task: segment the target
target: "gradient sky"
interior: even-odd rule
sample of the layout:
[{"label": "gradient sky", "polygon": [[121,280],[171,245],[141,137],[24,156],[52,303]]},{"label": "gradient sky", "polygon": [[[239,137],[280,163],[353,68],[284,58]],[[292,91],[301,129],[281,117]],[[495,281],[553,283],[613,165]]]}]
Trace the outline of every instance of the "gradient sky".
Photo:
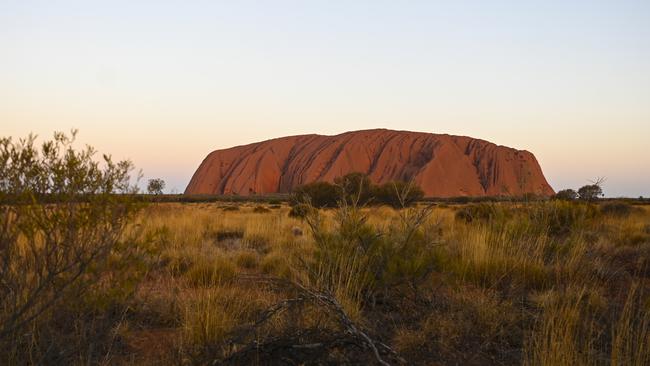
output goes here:
[{"label": "gradient sky", "polygon": [[79,140],[120,158],[130,158],[147,178],[160,177],[167,181],[169,190],[182,191],[205,154],[213,150],[281,136],[308,133],[334,134],[357,129],[384,128],[466,135],[533,152],[553,188],[578,187],[597,177],[606,176],[605,193],[609,196],[650,196],[650,1],[302,1],[60,1],[0,0],[0,135],[18,137],[33,132],[49,138],[54,130],[80,129]]}]

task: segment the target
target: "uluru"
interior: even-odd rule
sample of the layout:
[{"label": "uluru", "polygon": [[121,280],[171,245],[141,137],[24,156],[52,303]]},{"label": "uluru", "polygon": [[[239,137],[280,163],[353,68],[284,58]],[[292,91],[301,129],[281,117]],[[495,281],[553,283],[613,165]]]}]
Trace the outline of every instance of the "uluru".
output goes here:
[{"label": "uluru", "polygon": [[375,184],[393,181],[414,181],[428,197],[493,196],[518,196],[529,193],[548,196],[554,193],[544,176],[540,166],[533,154],[527,151],[497,145],[487,141],[464,136],[378,129],[349,132],[331,136],[313,134],[284,137],[211,152],[198,167],[186,189],[185,194],[230,194],[243,195],[277,193],[287,193],[297,186],[317,181],[333,182],[335,178],[353,172],[366,173]]}]

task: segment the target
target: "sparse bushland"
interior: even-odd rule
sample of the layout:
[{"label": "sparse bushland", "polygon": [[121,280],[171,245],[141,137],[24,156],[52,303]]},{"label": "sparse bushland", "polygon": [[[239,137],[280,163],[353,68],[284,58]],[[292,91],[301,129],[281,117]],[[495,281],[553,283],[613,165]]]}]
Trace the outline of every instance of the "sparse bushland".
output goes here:
[{"label": "sparse bushland", "polygon": [[367,175],[360,173],[350,173],[342,177],[336,178],[333,183],[319,181],[303,185],[295,188],[292,193],[292,201],[295,206],[308,201],[310,205],[317,208],[331,207],[337,207],[340,201],[344,200],[348,202],[355,201],[362,205],[387,205],[397,208],[410,206],[424,197],[423,191],[412,182],[393,181],[378,185],[373,184]]},{"label": "sparse bushland", "polygon": [[[259,202],[229,204],[237,210],[224,210],[223,203],[153,204],[143,207],[120,195],[98,193],[94,195],[60,195],[58,204],[38,205],[38,194],[19,195],[6,189],[11,182],[31,182],[40,170],[26,169],[38,165],[29,160],[21,179],[0,179],[7,194],[3,196],[2,258],[10,270],[1,273],[3,295],[1,328],[17,324],[9,337],[3,337],[0,364],[414,364],[467,365],[650,365],[650,207],[581,201],[480,202],[455,206],[413,204],[405,208],[364,205],[361,194],[340,197],[335,208],[317,209],[305,203],[302,217],[291,217],[288,205],[262,212]],[[66,274],[47,286],[37,269],[60,260],[84,258],[85,249],[108,247],[76,279]],[[32,297],[29,313],[36,317],[8,322],[14,304],[23,305],[38,282],[46,289]],[[125,176],[107,168],[115,174],[83,174],[87,177],[119,177]],[[403,193],[395,198],[399,205],[408,200]],[[5,159],[0,168],[12,167]]]},{"label": "sparse bushland", "polygon": [[130,182],[131,164],[127,161],[115,163],[105,154],[102,165],[94,160],[95,151],[90,147],[77,151],[72,147],[75,132],[70,136],[60,133],[38,147],[33,136],[15,142],[10,139],[0,139],[0,345],[4,351],[0,354],[0,364],[33,364],[97,363],[110,348],[113,327],[128,308],[126,302],[135,291],[136,285],[151,264],[146,242],[138,229],[132,226],[141,205],[133,202],[129,195],[135,191]]}]

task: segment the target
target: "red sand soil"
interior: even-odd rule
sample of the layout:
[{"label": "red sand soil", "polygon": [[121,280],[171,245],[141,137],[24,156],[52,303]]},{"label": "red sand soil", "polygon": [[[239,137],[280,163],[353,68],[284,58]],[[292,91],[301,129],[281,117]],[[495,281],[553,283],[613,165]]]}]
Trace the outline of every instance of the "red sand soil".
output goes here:
[{"label": "red sand soil", "polygon": [[373,182],[379,184],[395,180],[414,181],[430,197],[520,195],[527,193],[551,196],[554,192],[547,182],[534,155],[528,151],[515,149],[468,137],[415,132],[376,129],[350,132],[334,136],[312,135],[290,136],[211,152],[202,162],[185,190],[185,194],[235,194],[242,195],[290,192],[296,186],[316,181],[333,182],[334,178],[353,172],[367,173]]}]

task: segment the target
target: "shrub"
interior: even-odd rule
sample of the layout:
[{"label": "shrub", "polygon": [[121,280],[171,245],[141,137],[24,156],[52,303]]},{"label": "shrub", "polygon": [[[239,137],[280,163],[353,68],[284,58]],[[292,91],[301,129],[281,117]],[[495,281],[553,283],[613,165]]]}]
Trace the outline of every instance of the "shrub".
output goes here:
[{"label": "shrub", "polygon": [[343,200],[335,213],[335,226],[333,230],[327,230],[317,212],[305,218],[312,232],[316,246],[314,262],[308,263],[312,283],[320,290],[335,294],[343,302],[359,304],[373,297],[379,289],[386,290],[391,287],[404,284],[408,284],[417,296],[417,287],[435,267],[438,259],[436,251],[431,247],[431,238],[426,235],[422,227],[431,213],[431,207],[418,209],[412,208],[400,212],[398,221],[383,230],[367,223],[367,218],[354,203],[350,204]]},{"label": "shrub", "polygon": [[295,189],[294,188],[292,200],[295,205],[303,202],[306,200],[310,202],[312,206],[319,208],[324,207],[332,207],[336,206],[337,202],[341,195],[340,190],[333,184],[326,182],[319,181],[300,186]]},{"label": "shrub", "polygon": [[389,205],[395,208],[407,207],[420,200],[424,197],[424,192],[417,186],[411,183],[397,181],[395,182],[389,182],[373,188],[372,192],[374,199],[377,203],[381,203]]},{"label": "shrub", "polygon": [[[0,295],[0,344],[6,352],[0,359],[0,363],[27,340],[30,348],[38,344],[52,346],[32,351],[56,354],[62,364],[58,340],[72,335],[71,323],[83,328],[83,322],[74,318],[61,318],[66,314],[71,317],[78,311],[93,311],[93,306],[106,307],[120,302],[133,292],[140,268],[133,261],[143,257],[136,231],[132,237],[125,231],[141,207],[128,196],[137,190],[130,182],[131,163],[127,161],[115,163],[105,154],[102,165],[94,160],[95,150],[89,147],[77,152],[72,146],[77,131],[73,131],[71,136],[55,132],[53,140],[44,142],[39,150],[32,135],[15,143],[9,138],[0,138]],[[28,330],[33,334],[30,340],[22,336]],[[43,354],[30,354],[35,357],[47,357]]]},{"label": "shrub", "polygon": [[600,184],[596,183],[597,184],[586,185],[580,188],[577,193],[580,199],[581,200],[590,202],[594,201],[603,196],[603,192]]},{"label": "shrub", "polygon": [[553,199],[559,200],[572,201],[576,200],[578,198],[578,194],[575,190],[571,189],[565,189],[557,192],[553,197]]},{"label": "shrub", "polygon": [[373,189],[374,187],[369,177],[365,174],[357,172],[353,172],[340,177],[335,178],[334,183],[339,187],[341,191],[339,195],[348,202],[354,202],[359,205],[366,205],[373,197]]},{"label": "shrub", "polygon": [[341,199],[362,206],[368,204],[386,204],[396,208],[407,207],[424,197],[424,193],[416,184],[400,181],[388,182],[378,186],[373,184],[367,175],[360,173],[351,173],[335,179],[335,184],[324,182],[316,182],[297,187],[294,191],[292,200],[294,204],[308,202],[315,208],[330,207],[336,207]]}]

